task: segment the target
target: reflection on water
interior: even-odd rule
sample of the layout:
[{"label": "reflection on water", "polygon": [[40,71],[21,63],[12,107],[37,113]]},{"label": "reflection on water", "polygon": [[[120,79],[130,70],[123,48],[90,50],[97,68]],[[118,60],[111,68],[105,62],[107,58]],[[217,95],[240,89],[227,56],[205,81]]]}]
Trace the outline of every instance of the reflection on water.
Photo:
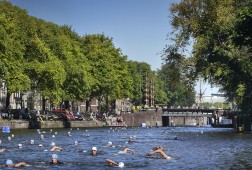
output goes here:
[{"label": "reflection on water", "polygon": [[[40,135],[36,130],[27,129],[23,130],[11,130],[11,134],[2,133],[0,138],[2,142],[1,146],[7,149],[1,154],[0,163],[4,164],[7,159],[11,159],[15,162],[23,161],[27,162],[30,166],[24,169],[54,169],[57,167],[61,169],[114,169],[106,164],[104,159],[108,158],[118,162],[124,162],[126,167],[122,169],[216,169],[252,169],[252,138],[251,134],[238,134],[233,129],[188,127],[179,127],[171,128],[164,127],[160,128],[130,128],[126,129],[122,128],[113,129],[107,128],[98,128],[90,129],[84,128],[71,130],[72,137],[67,136],[69,129],[53,129],[51,132],[50,129],[42,130]],[[165,152],[170,156],[176,158],[175,160],[158,159],[148,158],[144,156],[150,151],[150,149],[160,144],[165,148]],[[57,152],[60,161],[66,162],[63,165],[59,165],[53,166],[49,164],[52,153],[49,151],[51,142],[56,142],[58,146],[63,147],[63,152]],[[136,156],[129,153],[126,155],[116,154],[123,149],[122,146],[127,146],[136,151]],[[97,147],[99,155],[95,157],[90,155],[90,151],[93,146]],[[110,140],[116,147],[104,147]],[[135,142],[128,143],[129,136],[136,138]],[[14,133],[14,138],[9,141],[7,137]],[[32,138],[36,143],[33,145],[28,144]],[[18,149],[18,143],[23,144],[23,149]],[[44,136],[44,140],[39,139],[42,133]],[[74,145],[75,141],[78,141],[78,145]],[[39,144],[43,144],[43,147],[39,147]]]}]

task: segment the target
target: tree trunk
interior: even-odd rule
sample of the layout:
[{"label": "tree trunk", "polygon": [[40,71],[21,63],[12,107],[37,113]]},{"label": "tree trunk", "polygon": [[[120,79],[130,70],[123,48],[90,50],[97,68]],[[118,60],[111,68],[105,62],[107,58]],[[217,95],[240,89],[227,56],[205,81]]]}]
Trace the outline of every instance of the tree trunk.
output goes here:
[{"label": "tree trunk", "polygon": [[[89,108],[91,104],[91,99],[87,100],[86,101],[86,112],[90,111],[89,110]],[[91,112],[91,107],[90,110]]]},{"label": "tree trunk", "polygon": [[10,109],[10,99],[11,93],[8,92],[8,88],[7,90],[6,103],[5,107],[6,105],[6,109]]},{"label": "tree trunk", "polygon": [[44,108],[46,108],[45,104],[47,99],[46,100],[44,96],[42,96],[42,110],[45,111],[46,109]]},{"label": "tree trunk", "polygon": [[67,99],[67,101],[64,101],[64,108],[68,110],[70,109],[70,103]]}]

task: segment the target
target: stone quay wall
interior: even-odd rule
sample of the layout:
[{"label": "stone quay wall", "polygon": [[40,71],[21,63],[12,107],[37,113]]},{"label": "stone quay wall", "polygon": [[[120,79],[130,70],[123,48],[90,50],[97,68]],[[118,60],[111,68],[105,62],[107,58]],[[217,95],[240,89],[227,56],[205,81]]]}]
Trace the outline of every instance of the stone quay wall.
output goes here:
[{"label": "stone quay wall", "polygon": [[39,122],[20,120],[13,120],[9,121],[5,120],[0,120],[0,128],[7,126],[11,129],[38,129],[57,128],[75,128],[80,127],[78,128],[87,127],[103,127],[103,122],[95,121],[73,121],[69,122],[57,121],[47,121]]},{"label": "stone quay wall", "polygon": [[143,111],[134,113],[126,113],[122,115],[124,121],[127,126],[132,127],[137,127],[142,125],[142,123],[144,123],[148,126],[163,126],[162,123],[162,110],[145,110],[147,111]]}]

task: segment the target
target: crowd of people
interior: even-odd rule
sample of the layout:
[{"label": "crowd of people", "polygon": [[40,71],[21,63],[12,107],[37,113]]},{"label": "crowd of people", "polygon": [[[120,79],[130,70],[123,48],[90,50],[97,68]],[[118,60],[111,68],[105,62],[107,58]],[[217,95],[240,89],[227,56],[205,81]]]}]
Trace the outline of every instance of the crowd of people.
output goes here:
[{"label": "crowd of people", "polygon": [[[63,148],[59,146],[54,142],[51,142],[50,146],[52,147],[47,151],[52,152],[51,157],[51,161],[47,164],[57,165],[61,164],[64,165],[64,162],[59,160],[57,155],[56,152],[60,152],[63,151]],[[153,148],[152,147],[151,152],[150,152],[142,156],[144,156],[152,158],[173,159],[165,153],[163,147],[161,146],[157,146]],[[7,159],[4,166],[7,167],[19,167],[28,166],[30,165],[25,162],[20,162],[14,163],[11,159]],[[133,155],[140,155],[131,148],[127,146],[120,146],[122,148],[117,154],[125,155],[129,153],[129,152]],[[109,158],[108,158],[106,159],[105,160],[105,164],[109,165],[107,166],[119,167],[121,168],[125,166],[123,162],[117,162]],[[102,152],[102,148],[100,152],[99,152],[96,146],[93,146],[90,150],[90,155],[93,156],[99,156]],[[114,148],[119,146],[113,145],[112,141],[109,141],[108,143],[102,146],[107,148],[112,147]],[[127,143],[132,143],[137,142],[135,138],[131,137],[129,137],[127,141],[124,142]],[[39,129],[37,131],[40,135],[38,140],[42,140],[40,141],[46,140],[42,134],[41,133]],[[71,138],[72,136],[71,132],[69,130],[65,136]],[[30,145],[35,145],[35,142],[32,138],[29,142]],[[11,140],[16,137],[12,134],[11,136],[8,136],[8,140]],[[21,150],[23,146],[20,142],[17,147]],[[1,148],[0,152],[5,152],[6,148]],[[77,140],[76,142],[75,140],[74,145],[78,145],[78,144]],[[57,135],[57,131],[53,134]],[[42,145],[43,144],[38,145],[41,147]],[[1,141],[0,139],[0,143],[1,145]],[[55,135],[51,136],[54,137],[54,136]],[[52,133],[52,128],[51,131]]]}]

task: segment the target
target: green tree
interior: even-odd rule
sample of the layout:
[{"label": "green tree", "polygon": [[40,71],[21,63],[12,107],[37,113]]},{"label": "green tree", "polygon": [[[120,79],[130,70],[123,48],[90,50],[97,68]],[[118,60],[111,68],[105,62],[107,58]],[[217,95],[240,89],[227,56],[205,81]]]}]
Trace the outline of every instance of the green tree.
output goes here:
[{"label": "green tree", "polygon": [[29,33],[29,37],[27,37],[27,41],[25,55],[26,63],[25,71],[30,78],[32,86],[32,90],[39,92],[43,99],[43,110],[45,107],[44,102],[49,99],[51,103],[58,103],[61,101],[63,93],[63,83],[66,78],[66,74],[63,63],[60,57],[58,51],[61,49],[58,49],[59,40],[58,37],[60,33],[60,28],[55,24],[46,22],[42,20],[34,18],[31,19],[29,23],[31,28]]},{"label": "green tree", "polygon": [[9,105],[9,100],[12,93],[30,89],[30,81],[28,76],[24,73],[25,63],[24,57],[25,51],[25,47],[27,34],[24,30],[28,29],[27,20],[27,16],[28,18],[27,12],[17,7],[13,7],[10,3],[4,1],[0,1],[0,56],[1,60],[0,65],[0,80],[5,82],[7,86],[7,94],[6,107],[10,106]]},{"label": "green tree", "polygon": [[[154,80],[154,84],[155,82],[155,75],[153,71],[151,71],[150,65],[144,62],[130,61],[128,61],[129,69],[129,73],[131,76],[133,80],[133,84],[132,85],[133,89],[132,89],[130,97],[130,101],[135,105],[141,105],[145,104],[145,101],[146,77],[149,81]],[[154,85],[155,90],[153,91],[156,92],[156,86]]]},{"label": "green tree", "polygon": [[166,86],[165,81],[162,80],[164,80],[161,75],[160,76],[158,71],[156,74],[155,72],[155,76],[154,83],[155,81],[154,85],[155,83],[154,98],[155,104],[167,104],[168,100],[168,96],[165,89],[166,89]]},{"label": "green tree", "polygon": [[163,55],[164,63],[161,68],[159,72],[159,76],[164,80],[165,84],[165,89],[167,96],[168,100],[166,104],[170,107],[171,106],[177,106],[177,105],[185,107],[188,106],[192,106],[194,102],[195,95],[194,86],[194,82],[190,77],[191,73],[190,68],[190,62],[186,58],[184,55],[180,54],[179,49],[175,46],[168,46],[165,50]]},{"label": "green tree", "polygon": [[179,3],[172,5],[170,10],[172,15],[172,26],[177,34],[175,40],[178,45],[183,48],[189,41],[193,40],[193,53],[192,57],[194,62],[195,73],[209,80],[211,83],[221,85],[222,89],[227,95],[231,99],[235,100],[241,110],[248,111],[252,110],[251,105],[252,98],[251,89],[251,41],[251,32],[247,30],[251,27],[251,1],[249,0],[240,1],[232,0],[223,0],[219,1],[215,0],[207,0],[199,1],[184,0]]},{"label": "green tree", "polygon": [[89,71],[93,79],[92,83],[90,87],[90,93],[89,93],[86,106],[87,106],[86,110],[88,110],[88,106],[90,105],[90,101],[95,98],[100,100],[104,99],[108,102],[129,95],[128,90],[131,90],[130,85],[132,81],[131,80],[127,72],[127,65],[123,62],[126,62],[126,57],[122,55],[120,49],[116,48],[115,47],[112,41],[112,38],[107,37],[102,34],[97,34],[93,35],[85,35],[83,38],[83,48],[84,54],[89,61],[90,65],[90,69]]}]

